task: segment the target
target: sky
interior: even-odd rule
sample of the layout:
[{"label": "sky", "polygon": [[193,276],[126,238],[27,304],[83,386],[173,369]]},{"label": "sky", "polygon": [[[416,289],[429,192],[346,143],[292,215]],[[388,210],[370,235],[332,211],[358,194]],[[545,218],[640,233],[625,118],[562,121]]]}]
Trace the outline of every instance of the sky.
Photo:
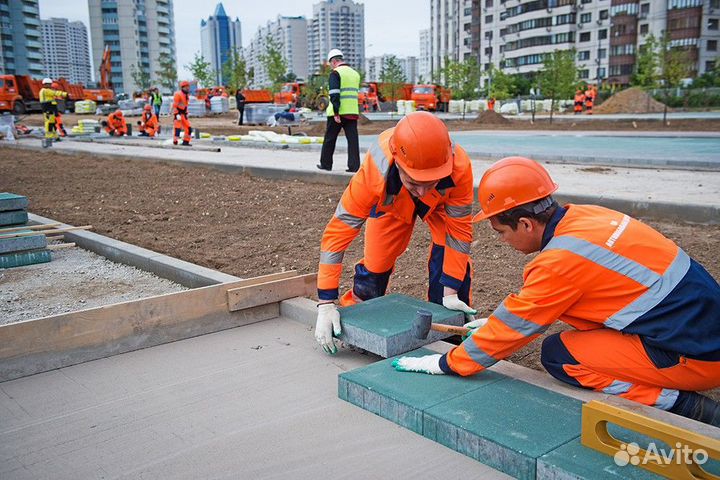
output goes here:
[{"label": "sky", "polygon": [[[370,57],[385,54],[394,54],[401,57],[419,55],[419,31],[430,26],[430,0],[354,0],[365,5],[365,30],[366,56]],[[313,6],[318,0],[262,0],[262,8],[258,8],[258,0],[222,0],[225,10],[231,18],[239,18],[241,22],[243,47],[247,46],[259,27],[266,24],[268,20],[275,20],[278,15],[312,18]],[[195,53],[200,51],[200,20],[212,16],[218,1],[211,0],[206,3],[195,0],[174,0],[177,60],[180,78],[189,78],[191,74],[183,67],[191,62]],[[87,0],[38,0],[41,19],[54,17],[67,18],[72,21],[79,20],[86,24],[90,38]],[[93,66],[94,77],[98,74]],[[199,5],[208,5],[203,10]]]}]

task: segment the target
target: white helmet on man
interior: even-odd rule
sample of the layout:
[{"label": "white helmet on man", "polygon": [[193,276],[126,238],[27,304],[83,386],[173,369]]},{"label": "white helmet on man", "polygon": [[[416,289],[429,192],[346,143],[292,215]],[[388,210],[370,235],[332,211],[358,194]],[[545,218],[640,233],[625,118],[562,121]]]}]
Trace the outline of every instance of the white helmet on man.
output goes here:
[{"label": "white helmet on man", "polygon": [[332,49],[328,52],[327,61],[330,62],[332,58],[338,57],[342,58],[343,56],[342,52],[338,49]]},{"label": "white helmet on man", "polygon": [[52,79],[50,78],[45,78],[42,80],[42,84],[45,85],[51,85],[52,83]]}]

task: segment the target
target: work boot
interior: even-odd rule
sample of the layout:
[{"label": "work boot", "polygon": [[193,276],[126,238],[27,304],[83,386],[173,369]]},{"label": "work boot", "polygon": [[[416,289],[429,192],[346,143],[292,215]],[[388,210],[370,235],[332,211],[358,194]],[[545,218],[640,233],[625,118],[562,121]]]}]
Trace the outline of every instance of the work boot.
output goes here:
[{"label": "work boot", "polygon": [[327,168],[321,165],[322,164],[317,164],[316,167],[321,170],[325,170],[330,171],[333,169],[331,168]]},{"label": "work boot", "polygon": [[185,141],[183,141],[182,144],[182,146],[192,146],[189,142]]},{"label": "work boot", "polygon": [[58,138],[54,138],[53,141],[56,142],[62,142],[61,138],[57,137]]},{"label": "work boot", "polygon": [[720,427],[720,404],[712,399],[694,392],[684,391],[680,391],[679,395],[674,405],[670,410],[670,412],[708,424],[716,427]]}]

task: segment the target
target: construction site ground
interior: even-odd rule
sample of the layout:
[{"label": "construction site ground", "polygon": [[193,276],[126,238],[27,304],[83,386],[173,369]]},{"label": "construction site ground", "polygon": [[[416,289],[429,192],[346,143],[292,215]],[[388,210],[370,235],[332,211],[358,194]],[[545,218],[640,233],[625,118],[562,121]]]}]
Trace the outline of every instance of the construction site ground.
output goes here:
[{"label": "construction site ground", "polygon": [[[289,270],[305,273],[316,271],[322,231],[333,213],[343,190],[341,186],[259,178],[200,167],[190,167],[134,160],[99,154],[62,154],[49,150],[24,150],[1,148],[0,155],[0,190],[26,195],[31,201],[30,210],[34,213],[75,225],[92,224],[97,233],[243,278]],[[472,253],[474,267],[473,302],[483,316],[489,314],[506,295],[520,288],[523,267],[529,259],[499,241],[487,224],[476,225]],[[648,223],[675,241],[693,257],[703,264],[716,279],[720,278],[720,225],[700,225],[648,219]],[[427,284],[426,265],[430,231],[420,223],[406,254],[399,260],[389,290],[423,298]],[[536,341],[511,357],[511,361],[538,369],[540,341]],[[354,261],[361,259],[363,242],[360,236],[346,255],[342,289],[348,288]],[[564,328],[558,323],[549,333]],[[344,154],[335,160],[344,164]]]}]

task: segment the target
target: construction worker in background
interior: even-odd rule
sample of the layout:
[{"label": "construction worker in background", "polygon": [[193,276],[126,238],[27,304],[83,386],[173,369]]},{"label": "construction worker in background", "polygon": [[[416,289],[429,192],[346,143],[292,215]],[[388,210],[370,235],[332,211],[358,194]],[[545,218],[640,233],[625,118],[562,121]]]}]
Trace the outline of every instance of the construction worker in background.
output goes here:
[{"label": "construction worker in background", "polygon": [[477,312],[470,307],[471,266],[469,256],[472,239],[471,208],[473,197],[473,183],[472,168],[466,152],[460,147],[452,144],[445,124],[429,112],[415,112],[407,115],[394,127],[380,134],[376,143],[370,148],[360,169],[350,182],[322,236],[318,280],[319,307],[315,333],[316,339],[327,353],[336,354],[333,336],[341,333],[337,302],[344,253],[366,222],[364,256],[355,266],[353,286],[339,301],[344,306],[385,295],[396,261],[408,247],[417,217],[429,224],[432,238],[428,265],[429,273],[428,299],[433,302],[472,315]]},{"label": "construction worker in background", "polygon": [[159,123],[157,117],[153,112],[151,104],[146,104],[140,121],[136,122],[139,127],[139,136],[155,137],[158,131],[159,127]]},{"label": "construction worker in background", "polygon": [[52,86],[53,81],[49,78],[44,78],[42,82],[42,87],[39,93],[39,98],[44,120],[45,134],[45,138],[54,141],[60,141],[56,127],[56,117],[58,113],[57,98],[66,98],[68,94],[62,91],[53,89]]},{"label": "construction worker in background", "polygon": [[182,145],[186,146],[190,146],[191,134],[192,129],[188,117],[189,93],[190,85],[188,81],[182,81],[180,84],[180,90],[175,93],[173,98],[172,113],[174,117],[174,121],[173,144],[177,146],[180,133],[183,132],[183,138]]},{"label": "construction worker in background", "polygon": [[496,99],[493,97],[491,97],[487,102],[487,107],[489,111],[494,111],[495,107]]},{"label": "construction worker in background", "polygon": [[106,121],[103,121],[101,124],[105,129],[108,134],[112,136],[127,136],[128,130],[126,121],[124,116],[122,110],[119,109],[114,112],[110,113]]},{"label": "construction worker in background", "polygon": [[238,88],[235,94],[236,102],[236,106],[238,110],[238,125],[241,126],[243,125],[244,112],[246,99],[240,88]]},{"label": "construction worker in background", "polygon": [[[62,116],[60,109],[56,107],[56,130],[60,137],[66,137],[67,133],[64,127]],[[67,93],[61,90],[60,91],[61,85],[57,82],[52,82],[52,88],[57,91],[64,93],[66,98]],[[64,98],[60,95],[56,96],[54,101],[56,106],[57,107],[57,98]]]},{"label": "construction worker in background", "polygon": [[574,114],[578,114],[582,113],[583,107],[585,100],[585,96],[582,89],[578,88],[576,91],[574,98]]},{"label": "construction worker in background", "polygon": [[588,86],[584,94],[585,98],[585,110],[587,115],[592,115],[592,111],[596,95],[596,91],[593,86]]},{"label": "construction worker in background", "polygon": [[330,103],[326,109],[327,125],[321,152],[320,164],[316,167],[322,170],[332,170],[333,158],[337,137],[342,129],[345,134],[348,146],[348,155],[347,172],[357,172],[360,166],[359,153],[359,142],[357,124],[359,113],[358,95],[360,86],[360,74],[344,62],[342,52],[337,49],[331,49],[327,57],[332,69],[329,76],[329,85]]},{"label": "construction worker in background", "polygon": [[395,361],[395,369],[436,374],[472,375],[480,372],[534,340],[558,319],[577,329],[548,336],[542,343],[541,362],[550,375],[568,384],[622,397],[720,427],[720,405],[695,392],[720,387],[720,287],[708,272],[673,242],[649,226],[622,213],[594,205],[568,205],[561,208],[550,195],[559,188],[541,165],[527,158],[511,157],[498,161],[486,171],[479,185],[478,198],[482,211],[472,221],[488,220],[503,241],[522,253],[541,252],[524,268],[524,284],[519,293],[508,295],[487,319],[471,322],[467,326],[476,328],[464,342],[444,355],[433,355],[417,358],[403,357]]},{"label": "construction worker in background", "polygon": [[163,101],[162,96],[159,91],[158,87],[151,88],[150,97],[150,102],[154,109],[155,116],[159,119],[160,111]]}]

